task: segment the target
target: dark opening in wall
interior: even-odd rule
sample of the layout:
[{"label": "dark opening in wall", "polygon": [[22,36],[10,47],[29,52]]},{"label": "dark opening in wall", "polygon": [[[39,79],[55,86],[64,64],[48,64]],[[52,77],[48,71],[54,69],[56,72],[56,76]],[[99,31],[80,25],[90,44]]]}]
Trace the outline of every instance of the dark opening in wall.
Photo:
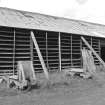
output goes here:
[{"label": "dark opening in wall", "polygon": [[101,41],[100,45],[101,49],[100,53],[101,51],[101,57],[104,62],[105,62],[105,39],[101,39],[100,43]]},{"label": "dark opening in wall", "polygon": [[105,46],[102,46],[101,49],[101,57],[105,63]]}]

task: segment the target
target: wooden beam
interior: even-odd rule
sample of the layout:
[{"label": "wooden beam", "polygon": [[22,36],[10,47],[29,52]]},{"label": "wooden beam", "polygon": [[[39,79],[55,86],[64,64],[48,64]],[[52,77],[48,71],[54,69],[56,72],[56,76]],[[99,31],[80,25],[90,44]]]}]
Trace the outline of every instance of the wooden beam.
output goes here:
[{"label": "wooden beam", "polygon": [[18,77],[19,81],[23,81],[24,82],[25,81],[25,77],[24,72],[22,65],[22,61],[18,61]]},{"label": "wooden beam", "polygon": [[46,62],[47,68],[49,71],[49,67],[48,58],[48,33],[46,31]]},{"label": "wooden beam", "polygon": [[49,81],[48,70],[47,69],[43,58],[39,47],[36,39],[33,32],[31,30],[31,36],[35,46],[38,56],[40,61],[45,74],[46,77]]},{"label": "wooden beam", "polygon": [[30,37],[30,58],[33,63],[33,43],[31,35]]},{"label": "wooden beam", "polygon": [[16,32],[15,34],[15,27],[14,29],[14,35],[13,48],[13,75],[15,75],[15,46],[16,48],[15,43],[16,38],[15,40],[15,38],[16,34],[15,36]]},{"label": "wooden beam", "polygon": [[73,63],[72,60],[73,62],[72,55],[72,38],[73,38],[71,34],[71,44],[70,42],[71,46],[71,67],[73,67]]},{"label": "wooden beam", "polygon": [[81,38],[86,45],[93,53],[103,65],[105,68],[105,63],[101,58],[91,46],[85,39],[82,35]]},{"label": "wooden beam", "polygon": [[61,72],[62,67],[61,69],[61,35],[59,31],[58,41],[59,49],[59,69]]},{"label": "wooden beam", "polygon": [[82,51],[81,53],[82,47],[82,40],[80,38],[80,54],[81,58],[80,56],[81,64],[81,69],[83,67],[82,64],[83,64],[82,57]]}]

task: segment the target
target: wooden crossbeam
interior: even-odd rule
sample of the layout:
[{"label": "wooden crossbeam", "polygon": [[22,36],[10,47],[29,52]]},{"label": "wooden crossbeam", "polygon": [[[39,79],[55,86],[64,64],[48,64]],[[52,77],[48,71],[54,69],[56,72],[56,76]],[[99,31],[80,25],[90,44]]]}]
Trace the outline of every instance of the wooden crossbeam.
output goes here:
[{"label": "wooden crossbeam", "polygon": [[36,39],[33,32],[31,30],[31,36],[35,46],[38,56],[40,61],[45,74],[46,77],[49,81],[48,71],[43,58],[39,47]]},{"label": "wooden crossbeam", "polygon": [[91,46],[82,35],[81,38],[82,40],[86,45],[93,53],[98,59],[101,63],[101,65],[102,63],[105,68],[105,63],[101,58]]}]

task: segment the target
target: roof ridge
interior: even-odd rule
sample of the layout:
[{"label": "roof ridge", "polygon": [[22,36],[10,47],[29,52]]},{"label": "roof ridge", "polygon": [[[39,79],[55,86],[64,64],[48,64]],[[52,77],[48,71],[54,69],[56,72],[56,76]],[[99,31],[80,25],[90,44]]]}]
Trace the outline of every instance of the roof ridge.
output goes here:
[{"label": "roof ridge", "polygon": [[41,13],[28,11],[16,9],[12,8],[4,7],[0,7],[0,9],[4,9],[12,11],[25,12],[26,13],[37,14],[45,16],[54,18],[59,19],[67,20],[77,22],[81,22],[95,25],[101,26],[105,26],[104,24],[96,23],[82,20],[76,19],[72,19],[63,17],[50,15]]}]

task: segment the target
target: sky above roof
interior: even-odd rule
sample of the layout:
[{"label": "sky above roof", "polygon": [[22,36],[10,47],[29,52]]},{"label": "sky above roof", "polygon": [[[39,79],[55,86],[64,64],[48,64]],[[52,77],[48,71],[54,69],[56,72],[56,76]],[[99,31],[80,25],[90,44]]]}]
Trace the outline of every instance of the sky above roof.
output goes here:
[{"label": "sky above roof", "polygon": [[39,13],[51,15],[63,17],[67,18],[74,19],[82,20],[96,23],[105,24],[105,0],[0,0],[0,5],[1,7],[5,7],[17,9],[22,10],[34,12],[38,12]]}]

